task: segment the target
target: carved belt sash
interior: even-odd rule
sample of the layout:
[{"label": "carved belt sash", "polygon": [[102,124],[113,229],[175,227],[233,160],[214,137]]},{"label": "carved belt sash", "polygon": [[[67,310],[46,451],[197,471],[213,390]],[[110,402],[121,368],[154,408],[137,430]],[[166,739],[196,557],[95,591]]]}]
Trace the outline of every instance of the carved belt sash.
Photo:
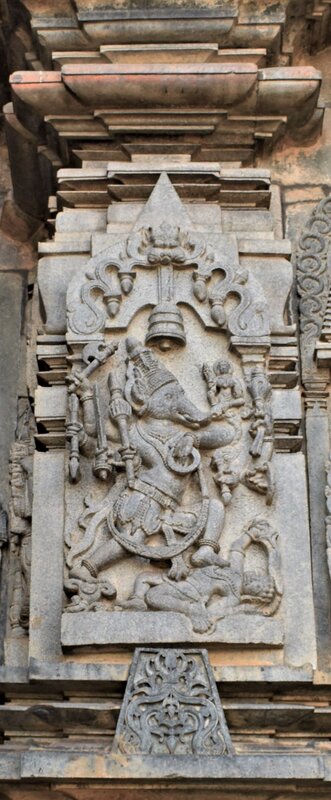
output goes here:
[{"label": "carved belt sash", "polygon": [[168,495],[161,490],[139,479],[136,478],[133,489],[155,500],[162,508],[167,509],[175,510],[178,506],[178,502],[173,497]]}]

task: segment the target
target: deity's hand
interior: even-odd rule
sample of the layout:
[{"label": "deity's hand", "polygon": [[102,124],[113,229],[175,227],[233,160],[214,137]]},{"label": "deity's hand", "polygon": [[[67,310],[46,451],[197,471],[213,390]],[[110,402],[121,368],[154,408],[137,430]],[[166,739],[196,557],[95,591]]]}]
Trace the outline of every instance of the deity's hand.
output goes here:
[{"label": "deity's hand", "polygon": [[89,394],[92,392],[90,380],[82,373],[76,371],[71,374],[68,378],[68,389],[69,393],[76,393],[78,397],[82,398],[85,395]]},{"label": "deity's hand", "polygon": [[119,468],[124,466],[124,462],[122,460],[119,450],[115,450],[111,447],[109,446],[107,450],[107,459],[109,464],[115,467]]},{"label": "deity's hand", "polygon": [[211,420],[219,420],[224,418],[225,410],[223,405],[219,404],[219,405],[213,407],[213,409],[210,415]]},{"label": "deity's hand", "polygon": [[111,401],[109,406],[109,410],[111,418],[115,419],[119,417],[126,417],[130,416],[131,412],[131,406],[124,398],[120,397]]},{"label": "deity's hand", "polygon": [[129,445],[130,446],[125,446],[119,447],[119,454],[121,461],[121,463],[125,463],[125,461],[130,461],[134,463],[135,470],[140,466],[141,462],[139,456],[136,458],[137,454],[135,448]]}]

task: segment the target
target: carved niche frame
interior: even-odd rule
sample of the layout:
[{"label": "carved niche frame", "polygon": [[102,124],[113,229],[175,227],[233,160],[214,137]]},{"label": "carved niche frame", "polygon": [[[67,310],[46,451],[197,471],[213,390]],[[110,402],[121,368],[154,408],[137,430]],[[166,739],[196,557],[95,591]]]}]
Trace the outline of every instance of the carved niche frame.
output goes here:
[{"label": "carved niche frame", "polygon": [[[61,646],[61,621],[63,605],[64,533],[65,485],[63,477],[66,473],[66,455],[62,450],[36,454],[34,478],[35,484],[33,518],[32,597],[30,639],[30,656],[34,665],[56,661],[70,661],[71,655],[64,655]],[[296,562],[295,536],[301,542],[302,517],[298,528],[296,521],[296,510],[291,508],[292,537],[293,541],[290,552],[283,561],[286,587],[283,609],[285,621],[285,662],[297,669],[309,661],[312,645],[300,632],[294,608],[295,600],[299,595],[305,570],[309,568],[306,553],[302,574],[295,570]],[[248,369],[252,360],[264,363],[269,344],[269,333],[264,325],[258,334],[254,328],[245,335],[239,334],[235,324],[230,322],[230,333],[232,344]],[[73,281],[68,293],[69,327],[67,339],[73,352],[78,352],[90,339],[102,341],[105,333],[105,314],[93,330],[78,330],[75,321],[75,304],[83,299],[77,295],[77,287],[82,285],[82,277]],[[99,270],[97,291],[106,294],[110,319],[107,323],[107,331],[112,331],[111,318],[115,318],[120,299],[112,290],[107,281],[105,271],[110,258],[109,249],[91,259],[86,278],[84,273],[85,292],[91,297],[90,290],[95,280],[95,274]],[[283,535],[289,521],[285,502],[287,477],[283,465],[286,454],[276,453],[275,464],[280,490],[284,495],[278,514],[278,527]],[[127,253],[122,263],[120,258],[124,243],[112,247],[111,260],[117,247],[120,263],[117,269],[122,270],[121,291],[126,295],[134,279],[127,267]],[[225,321],[219,308],[219,297],[211,296],[210,300],[212,327],[223,329]],[[204,303],[205,275],[197,270],[193,291],[197,304]],[[238,271],[239,285],[242,291],[250,277]],[[143,256],[144,263],[150,259],[153,242],[149,232],[146,239],[150,254]],[[137,247],[137,235],[135,231],[126,241],[130,248]],[[311,616],[312,609],[309,591],[305,598],[307,614]],[[44,561],[45,551],[52,571],[45,576]],[[257,299],[257,313],[263,315],[263,296]],[[233,284],[234,272],[229,269],[224,283]],[[132,265],[143,260],[139,248],[132,261]],[[305,494],[304,473],[300,466],[303,481],[300,493]],[[198,247],[193,235],[193,241],[187,240],[191,248]],[[44,497],[50,498],[49,506],[45,508]],[[265,645],[255,639],[251,644]],[[282,636],[276,646],[283,646]],[[238,314],[238,305],[232,319]],[[298,457],[303,461],[301,454],[293,454]]]}]

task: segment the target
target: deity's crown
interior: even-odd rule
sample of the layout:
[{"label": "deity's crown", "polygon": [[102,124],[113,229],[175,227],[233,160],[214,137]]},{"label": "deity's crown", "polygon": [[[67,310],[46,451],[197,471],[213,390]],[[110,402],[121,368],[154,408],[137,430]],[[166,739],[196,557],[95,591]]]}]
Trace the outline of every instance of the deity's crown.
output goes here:
[{"label": "deity's crown", "polygon": [[133,338],[128,338],[126,342],[127,350],[131,361],[139,370],[149,391],[150,395],[163,386],[178,381],[171,372],[161,365],[159,361],[153,354],[151,350],[145,347],[137,340]]}]

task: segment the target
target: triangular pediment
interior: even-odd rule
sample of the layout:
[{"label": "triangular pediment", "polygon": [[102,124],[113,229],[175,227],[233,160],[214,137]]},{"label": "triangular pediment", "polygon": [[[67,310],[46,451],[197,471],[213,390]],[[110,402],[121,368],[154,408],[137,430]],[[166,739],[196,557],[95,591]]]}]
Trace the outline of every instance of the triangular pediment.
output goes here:
[{"label": "triangular pediment", "polygon": [[[158,228],[164,224],[177,229],[192,230],[194,225],[181,200],[167,174],[168,173],[162,172],[151,194],[133,226],[129,236],[136,234],[143,229],[154,228]],[[89,269],[100,268],[109,261],[116,260],[121,249],[123,240],[120,239],[101,250],[89,260]],[[127,241],[128,236],[124,237]]]},{"label": "triangular pediment", "polygon": [[143,228],[157,226],[165,222],[170,225],[189,229],[193,227],[193,223],[171,181],[167,173],[162,172],[152,192],[134,225],[133,231],[137,231]]}]

